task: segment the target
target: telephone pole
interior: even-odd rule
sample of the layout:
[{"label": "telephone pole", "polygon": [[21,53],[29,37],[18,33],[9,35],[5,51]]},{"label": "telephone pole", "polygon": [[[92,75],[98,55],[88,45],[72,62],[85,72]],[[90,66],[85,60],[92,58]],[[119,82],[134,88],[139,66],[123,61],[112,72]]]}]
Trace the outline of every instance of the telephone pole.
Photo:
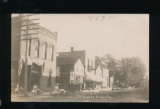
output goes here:
[{"label": "telephone pole", "polygon": [[115,72],[114,59],[112,61],[112,65],[113,77],[112,90],[114,90],[114,80]]},{"label": "telephone pole", "polygon": [[[28,71],[28,41],[31,40],[29,41],[34,40],[39,38],[33,38],[32,35],[35,35],[39,33],[30,33],[31,30],[35,30],[40,28],[31,28],[31,25],[33,25],[33,26],[38,24],[40,23],[34,23],[31,21],[36,20],[40,20],[38,19],[29,19],[30,16],[37,15],[37,14],[26,15],[20,14],[20,18],[21,22],[20,20],[21,24],[21,37],[25,37],[19,40],[22,41],[26,41],[26,45],[25,56],[25,65],[24,80],[24,96],[28,96],[27,92],[27,88],[28,84],[27,85],[28,81],[28,73],[27,75]],[[22,34],[23,33],[25,34]]]}]

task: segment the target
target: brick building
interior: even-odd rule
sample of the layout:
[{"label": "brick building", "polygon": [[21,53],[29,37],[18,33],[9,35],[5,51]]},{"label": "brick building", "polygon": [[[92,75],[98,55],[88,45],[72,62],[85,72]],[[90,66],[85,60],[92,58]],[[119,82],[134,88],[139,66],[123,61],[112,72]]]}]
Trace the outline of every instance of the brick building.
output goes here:
[{"label": "brick building", "polygon": [[[38,29],[33,31],[35,34],[35,32],[39,33],[36,35],[32,35],[37,38],[39,39],[37,39],[28,41],[28,69],[27,76],[28,74],[27,81],[28,79],[27,86],[27,91],[31,91],[33,87],[34,84],[37,84],[39,88],[43,91],[50,91],[54,89],[56,78],[56,58],[57,38],[57,32],[52,32],[43,27],[38,25],[34,25],[36,29],[37,28],[40,28]],[[18,41],[23,38],[22,37],[23,32],[20,30],[22,29],[20,25],[20,17],[16,16],[18,17],[12,17],[12,21],[11,44],[11,75],[12,88],[15,88],[17,84],[20,86],[24,87],[24,69],[25,61],[26,41]],[[29,22],[32,23],[34,22]]]}]

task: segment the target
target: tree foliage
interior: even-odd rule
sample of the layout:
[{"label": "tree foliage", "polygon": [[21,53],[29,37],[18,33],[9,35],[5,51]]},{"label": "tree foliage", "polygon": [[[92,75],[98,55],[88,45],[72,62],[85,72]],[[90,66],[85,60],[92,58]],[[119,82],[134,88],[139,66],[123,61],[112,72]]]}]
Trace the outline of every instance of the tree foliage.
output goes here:
[{"label": "tree foliage", "polygon": [[113,72],[115,74],[114,77],[115,79],[114,80],[119,82],[119,84],[122,83],[126,84],[124,85],[139,87],[140,85],[141,87],[143,83],[144,84],[143,76],[144,78],[146,71],[145,65],[140,58],[136,57],[132,57],[128,58],[128,57],[123,58],[120,60],[115,59],[111,54],[106,54],[106,55],[102,57],[98,57],[97,55],[96,60],[96,66],[99,66],[100,64],[101,67],[108,68],[110,72],[110,76],[112,76]]}]

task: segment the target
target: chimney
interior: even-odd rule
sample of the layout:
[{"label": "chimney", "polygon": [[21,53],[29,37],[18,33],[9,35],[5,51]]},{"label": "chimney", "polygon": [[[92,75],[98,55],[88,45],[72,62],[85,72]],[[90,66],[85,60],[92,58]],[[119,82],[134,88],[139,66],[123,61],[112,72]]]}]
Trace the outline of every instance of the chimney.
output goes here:
[{"label": "chimney", "polygon": [[75,51],[74,50],[73,46],[72,48],[71,46],[71,52]]}]

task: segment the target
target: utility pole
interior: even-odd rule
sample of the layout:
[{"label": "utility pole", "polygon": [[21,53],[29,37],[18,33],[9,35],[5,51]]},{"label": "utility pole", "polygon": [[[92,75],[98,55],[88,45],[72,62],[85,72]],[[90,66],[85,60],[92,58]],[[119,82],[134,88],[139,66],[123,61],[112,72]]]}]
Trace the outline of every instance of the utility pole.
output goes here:
[{"label": "utility pole", "polygon": [[[24,96],[28,97],[26,96],[28,96],[27,92],[27,88],[28,84],[27,85],[28,81],[28,73],[27,75],[28,71],[28,40],[30,40],[30,41],[34,39],[34,40],[39,38],[32,38],[31,35],[39,34],[37,33],[32,33],[28,32],[31,30],[35,30],[40,28],[30,28],[31,25],[35,25],[40,24],[38,23],[34,23],[31,21],[35,20],[40,20],[38,19],[32,19],[30,20],[29,17],[34,15],[38,15],[37,14],[27,15],[20,14],[20,18],[21,22],[20,20],[21,24],[21,32],[22,30],[25,34],[22,35],[22,33],[21,33],[21,37],[26,37],[22,39],[19,40],[22,41],[26,41],[26,45],[25,58],[25,66],[24,81]],[[30,23],[31,22],[32,22],[32,24]],[[22,29],[23,28],[25,29]]]},{"label": "utility pole", "polygon": [[112,90],[114,90],[114,86],[115,82],[114,84],[115,74],[115,67],[114,58],[113,60],[113,81]]}]

